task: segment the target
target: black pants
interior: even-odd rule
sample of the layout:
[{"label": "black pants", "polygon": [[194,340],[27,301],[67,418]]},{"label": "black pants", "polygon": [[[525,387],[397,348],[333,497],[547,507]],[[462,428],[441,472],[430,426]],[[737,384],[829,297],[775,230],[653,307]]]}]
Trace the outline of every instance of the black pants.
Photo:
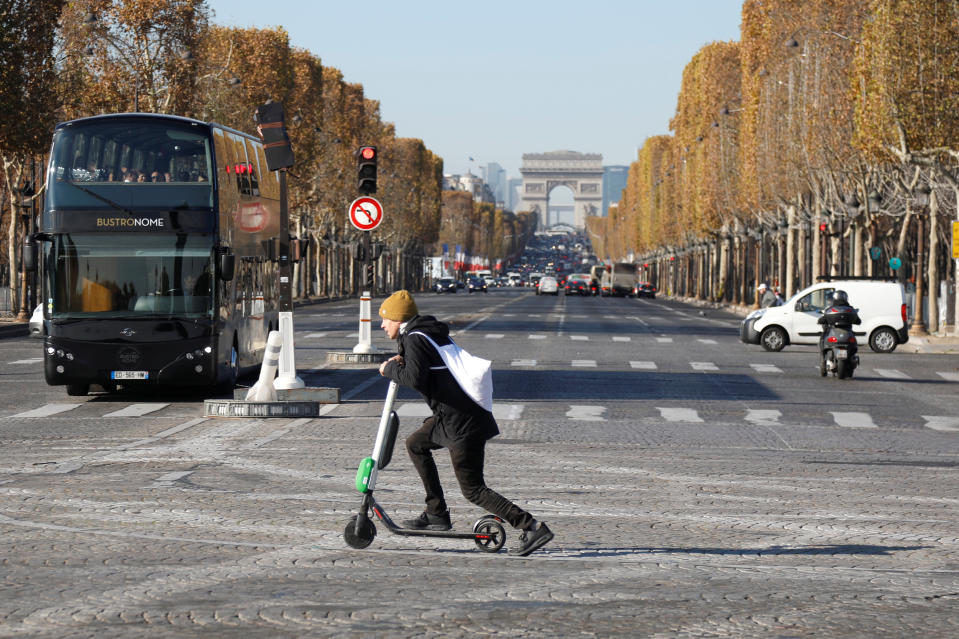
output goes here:
[{"label": "black pants", "polygon": [[[517,529],[524,529],[531,525],[534,519],[530,514],[486,486],[483,475],[485,451],[485,439],[474,439],[465,441],[449,448],[451,462],[462,493],[468,501],[501,518]],[[425,421],[422,427],[410,434],[406,441],[407,451],[423,483],[426,494],[426,508],[429,513],[436,515],[444,514],[448,509],[436,466],[431,453],[443,447],[432,442],[430,436],[434,423],[432,417]]]}]

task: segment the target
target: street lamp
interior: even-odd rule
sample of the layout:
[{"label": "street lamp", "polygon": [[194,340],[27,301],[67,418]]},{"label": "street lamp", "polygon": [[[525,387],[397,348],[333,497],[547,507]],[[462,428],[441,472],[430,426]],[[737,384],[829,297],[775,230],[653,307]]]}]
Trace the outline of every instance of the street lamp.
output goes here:
[{"label": "street lamp", "polygon": [[[843,278],[846,274],[845,245],[844,233],[845,235],[845,215],[840,218],[840,230],[839,234],[840,246],[840,271],[839,275]],[[861,204],[854,193],[847,196],[844,200],[844,205],[849,216],[855,216],[858,212]]]}]

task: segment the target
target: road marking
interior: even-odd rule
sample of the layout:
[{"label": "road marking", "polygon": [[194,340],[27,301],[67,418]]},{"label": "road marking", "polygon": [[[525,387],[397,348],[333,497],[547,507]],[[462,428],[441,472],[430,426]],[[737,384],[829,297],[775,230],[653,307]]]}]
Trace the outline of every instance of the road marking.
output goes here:
[{"label": "road marking", "polygon": [[572,360],[570,364],[574,367],[596,367],[597,365],[596,360]]},{"label": "road marking", "polygon": [[910,376],[897,369],[874,369],[876,373],[883,377],[887,378],[900,379],[911,379]]},{"label": "road marking", "polygon": [[717,366],[711,362],[690,362],[691,367],[695,370],[706,371],[719,370]]},{"label": "road marking", "polygon": [[953,372],[938,372],[937,374],[945,379],[949,381],[954,381],[959,382],[959,373]]},{"label": "road marking", "polygon": [[495,419],[500,420],[519,420],[524,410],[524,404],[494,404],[492,411]]},{"label": "road marking", "polygon": [[504,336],[504,334],[486,334],[485,337],[487,339],[502,339]]},{"label": "road marking", "polygon": [[959,432],[959,417],[951,416],[922,416],[926,421],[925,427],[935,430],[949,432]]},{"label": "road marking", "polygon": [[124,408],[104,415],[104,417],[137,417],[157,411],[169,406],[169,403],[142,403],[140,404],[132,404]]},{"label": "road marking", "polygon": [[30,418],[45,417],[61,413],[75,409],[81,405],[81,403],[50,403],[35,409],[14,415],[11,417],[20,418]]},{"label": "road marking", "polygon": [[357,338],[359,337],[359,333],[357,332],[353,332],[345,335],[346,338]]},{"label": "road marking", "polygon": [[543,340],[547,338],[547,335],[537,334],[532,334],[528,336],[528,339],[533,340]]},{"label": "road marking", "polygon": [[423,402],[405,402],[396,411],[398,416],[405,417],[428,417],[432,415],[432,411],[429,406]]},{"label": "road marking", "polygon": [[669,422],[681,422],[702,423],[704,420],[698,416],[697,410],[688,408],[671,408],[657,407],[661,414],[662,418]]},{"label": "road marking", "polygon": [[758,372],[763,373],[782,373],[783,371],[778,367],[774,365],[768,364],[750,364],[751,367]]},{"label": "road marking", "polygon": [[566,413],[566,417],[574,420],[585,421],[607,421],[603,415],[606,411],[606,407],[591,405],[570,405],[569,409]]},{"label": "road marking", "polygon": [[537,360],[533,359],[517,359],[511,361],[511,366],[524,367],[535,367],[537,364]]},{"label": "road marking", "polygon": [[778,424],[782,413],[778,410],[770,409],[749,409],[745,418],[745,420],[752,423],[765,425]]},{"label": "road marking", "polygon": [[613,336],[612,339],[615,342],[629,342],[631,341],[631,337],[625,336]]},{"label": "road marking", "polygon": [[700,342],[700,343],[705,344],[716,345],[718,341],[711,339],[706,339],[700,338],[696,340]]},{"label": "road marking", "polygon": [[653,370],[657,368],[656,363],[651,361],[630,361],[629,363],[632,368],[637,369],[642,369]]},{"label": "road marking", "polygon": [[671,343],[673,342],[673,338],[667,337],[658,337],[657,336],[656,341],[660,343]]},{"label": "road marking", "polygon": [[327,336],[327,333],[323,332],[315,332],[313,333],[309,333],[305,335],[303,335],[303,338],[322,338]]},{"label": "road marking", "polygon": [[606,319],[620,319],[620,316],[612,315],[604,315],[603,318]]},{"label": "road marking", "polygon": [[570,339],[574,341],[588,341],[589,337],[588,336],[580,335],[570,335]]},{"label": "road marking", "polygon": [[831,412],[835,422],[838,426],[850,428],[877,428],[869,413],[859,412]]},{"label": "road marking", "polygon": [[7,362],[8,365],[18,365],[38,363],[43,361],[43,357],[39,358],[32,358],[13,361]]}]

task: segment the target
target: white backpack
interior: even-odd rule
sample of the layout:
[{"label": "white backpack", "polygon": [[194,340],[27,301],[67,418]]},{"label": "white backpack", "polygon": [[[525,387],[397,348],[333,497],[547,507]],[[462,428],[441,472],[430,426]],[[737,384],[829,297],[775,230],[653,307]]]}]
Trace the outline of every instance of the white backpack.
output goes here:
[{"label": "white backpack", "polygon": [[492,412],[493,405],[492,396],[493,391],[491,361],[474,356],[463,349],[453,342],[444,346],[440,346],[426,334],[415,330],[408,335],[419,335],[427,339],[437,351],[451,373],[464,392],[479,405],[487,411]]}]

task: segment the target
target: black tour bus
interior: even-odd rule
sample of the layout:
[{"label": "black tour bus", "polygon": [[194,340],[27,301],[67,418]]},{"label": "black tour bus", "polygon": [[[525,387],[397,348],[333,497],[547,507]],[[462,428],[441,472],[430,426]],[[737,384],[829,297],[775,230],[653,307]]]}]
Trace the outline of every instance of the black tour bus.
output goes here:
[{"label": "black tour bus", "polygon": [[[279,207],[280,189],[277,173],[268,171],[260,139],[219,125],[175,116],[134,113],[97,116],[61,123],[55,129],[48,170],[45,203],[37,239],[42,241],[45,380],[51,385],[66,385],[68,395],[85,395],[93,384],[109,391],[121,386],[232,386],[240,369],[260,363],[269,330],[277,327]],[[27,244],[25,262],[36,261],[37,248]]]}]

